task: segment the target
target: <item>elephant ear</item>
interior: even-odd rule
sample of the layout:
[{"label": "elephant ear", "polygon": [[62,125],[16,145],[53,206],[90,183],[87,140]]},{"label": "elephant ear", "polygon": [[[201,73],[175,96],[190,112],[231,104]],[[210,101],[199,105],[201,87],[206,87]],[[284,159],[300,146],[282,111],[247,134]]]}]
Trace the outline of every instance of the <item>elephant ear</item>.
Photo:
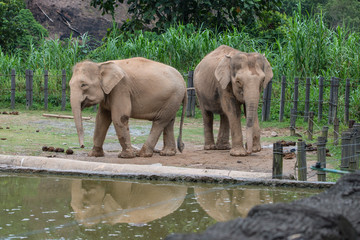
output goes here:
[{"label": "elephant ear", "polygon": [[266,88],[266,87],[270,81],[273,77],[273,72],[270,64],[266,58],[267,57],[263,56],[263,70],[265,75],[265,79],[262,86],[263,89]]},{"label": "elephant ear", "polygon": [[100,64],[101,86],[105,94],[109,94],[116,85],[124,78],[125,74],[125,73],[122,68],[113,62],[108,62]]},{"label": "elephant ear", "polygon": [[220,62],[215,70],[215,76],[216,78],[219,82],[222,88],[222,89],[226,89],[231,80],[230,73],[230,63],[231,57],[227,55],[220,61]]}]

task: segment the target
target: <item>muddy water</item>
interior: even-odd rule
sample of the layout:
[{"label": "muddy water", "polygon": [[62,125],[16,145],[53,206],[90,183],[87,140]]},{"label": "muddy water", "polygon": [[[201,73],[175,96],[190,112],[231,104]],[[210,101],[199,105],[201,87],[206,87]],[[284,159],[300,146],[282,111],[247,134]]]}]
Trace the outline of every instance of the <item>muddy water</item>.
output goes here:
[{"label": "muddy water", "polygon": [[164,182],[153,182],[101,179],[95,178],[70,178],[49,176],[11,175],[0,172],[0,239],[163,239],[168,235],[174,232],[180,233],[203,231],[209,226],[219,221],[225,221],[240,217],[245,217],[248,212],[254,205],[267,203],[286,202],[310,196],[322,191],[311,189],[277,188],[236,185],[228,186],[199,184],[195,185]]}]

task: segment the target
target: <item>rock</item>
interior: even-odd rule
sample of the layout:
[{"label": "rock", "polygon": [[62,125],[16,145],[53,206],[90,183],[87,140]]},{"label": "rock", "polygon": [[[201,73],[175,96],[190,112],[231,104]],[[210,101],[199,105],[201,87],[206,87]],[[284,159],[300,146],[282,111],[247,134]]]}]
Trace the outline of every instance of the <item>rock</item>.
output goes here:
[{"label": "rock", "polygon": [[42,149],[42,151],[48,151],[48,147],[47,146],[43,146]]},{"label": "rock", "polygon": [[274,131],[271,132],[271,137],[277,137],[279,135]]},{"label": "rock", "polygon": [[167,236],[164,240],[239,240],[253,240],[278,239],[317,240],[328,239],[339,240],[346,239],[351,240],[360,239],[360,206],[359,202],[360,196],[360,171],[345,175],[332,187],[326,191],[308,198],[303,199],[289,203],[267,204],[255,206],[251,209],[246,218],[238,218],[234,220],[226,222],[220,222],[208,228],[205,232],[197,234],[176,234]]},{"label": "rock", "polygon": [[58,152],[64,152],[64,149],[62,148],[57,148],[53,151]]},{"label": "rock", "polygon": [[48,146],[48,151],[51,152],[52,152],[56,149],[54,147],[50,146],[49,148]]}]

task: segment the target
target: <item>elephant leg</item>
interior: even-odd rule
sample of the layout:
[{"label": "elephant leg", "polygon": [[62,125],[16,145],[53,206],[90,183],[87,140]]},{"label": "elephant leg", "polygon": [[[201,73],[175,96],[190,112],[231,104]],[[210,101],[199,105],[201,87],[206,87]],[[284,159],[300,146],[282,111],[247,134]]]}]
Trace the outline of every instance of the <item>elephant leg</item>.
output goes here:
[{"label": "elephant leg", "polygon": [[[130,138],[129,125],[129,120],[130,112],[126,112],[115,111],[117,112],[112,111],[112,116],[115,129],[120,144],[122,148],[122,150],[118,157],[123,158],[131,158],[136,157],[136,152],[134,148],[132,147]],[[123,103],[124,105],[127,103]]]},{"label": "elephant leg", "polygon": [[201,109],[202,111],[203,120],[204,130],[204,142],[205,140],[204,149],[207,150],[215,150],[216,148],[215,141],[214,143],[213,126],[213,114],[212,112]]},{"label": "elephant leg", "polygon": [[229,131],[230,127],[229,125],[229,121],[226,115],[225,114],[221,114],[220,117],[220,126],[217,139],[216,145],[216,149],[221,150],[226,150],[230,149],[229,136]]},{"label": "elephant leg", "polygon": [[234,97],[229,97],[229,99],[222,99],[222,106],[223,110],[227,116],[229,122],[231,133],[232,142],[232,146],[230,151],[230,155],[233,156],[246,156],[247,154],[243,144],[243,140],[241,124],[241,113],[240,104],[236,101]]},{"label": "elephant leg", "polygon": [[253,140],[253,145],[252,152],[257,152],[261,151],[260,134],[260,130],[258,117],[256,114],[256,118],[254,123]]},{"label": "elephant leg", "polygon": [[109,111],[105,110],[100,106],[98,112],[96,116],[95,127],[93,140],[93,144],[94,144],[92,149],[88,154],[88,156],[100,157],[104,156],[103,145],[106,135],[106,134],[111,123],[111,114]]},{"label": "elephant leg", "polygon": [[141,158],[142,157],[151,157],[153,154],[154,149],[157,142],[167,123],[161,122],[157,120],[153,121],[152,127],[149,135],[146,141],[142,147],[139,154]]},{"label": "elephant leg", "polygon": [[161,156],[174,156],[176,153],[176,146],[174,134],[174,125],[175,119],[172,119],[169,123],[164,129],[163,134],[163,142],[164,146],[160,153]]}]

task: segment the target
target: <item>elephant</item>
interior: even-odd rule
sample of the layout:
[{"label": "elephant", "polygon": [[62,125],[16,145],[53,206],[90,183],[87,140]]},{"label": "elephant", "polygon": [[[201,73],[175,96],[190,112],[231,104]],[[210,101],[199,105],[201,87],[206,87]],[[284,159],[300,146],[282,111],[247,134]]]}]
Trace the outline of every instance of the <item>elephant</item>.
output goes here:
[{"label": "elephant", "polygon": [[[261,150],[260,139],[260,130],[258,118],[258,106],[261,90],[265,88],[273,76],[272,69],[269,62],[262,54],[256,53],[245,53],[225,45],[222,45],[204,57],[194,70],[194,86],[203,118],[204,130],[204,150],[224,150],[230,149],[229,136],[230,130],[232,143],[230,153],[231,156],[245,156]],[[244,148],[241,124],[241,106],[243,105],[246,118],[246,149]],[[217,140],[215,145],[213,131],[213,118],[214,114],[220,114],[220,125]]]},{"label": "elephant", "polygon": [[113,225],[119,223],[125,223],[141,225],[166,216],[177,210],[183,202],[187,193],[187,187],[174,185],[165,185],[127,182],[83,180],[78,179],[72,181],[71,196],[71,206],[75,213],[76,220],[87,226],[91,226],[99,223],[104,220],[109,224]]},{"label": "elephant", "polygon": [[[122,150],[118,156],[122,158],[145,157],[151,157],[158,140],[162,132],[164,145],[159,155],[166,156],[172,156],[176,154],[176,146],[173,127],[177,111],[181,104],[186,105],[187,93],[185,82],[181,74],[173,67],[151,60],[139,57],[129,59],[115,60],[99,63],[86,60],[76,64],[73,69],[73,74],[69,83],[70,87],[70,101],[79,140],[80,146],[84,148],[84,134],[82,120],[82,109],[99,104],[98,112],[96,116],[93,140],[93,147],[88,156],[104,157],[103,145],[108,129],[112,121]],[[129,129],[129,118],[142,119],[152,121],[152,127],[149,136],[139,152],[131,145]],[[183,107],[180,123],[180,130],[177,145],[180,152],[185,148],[182,139],[182,129],[184,118],[185,107]]]}]

